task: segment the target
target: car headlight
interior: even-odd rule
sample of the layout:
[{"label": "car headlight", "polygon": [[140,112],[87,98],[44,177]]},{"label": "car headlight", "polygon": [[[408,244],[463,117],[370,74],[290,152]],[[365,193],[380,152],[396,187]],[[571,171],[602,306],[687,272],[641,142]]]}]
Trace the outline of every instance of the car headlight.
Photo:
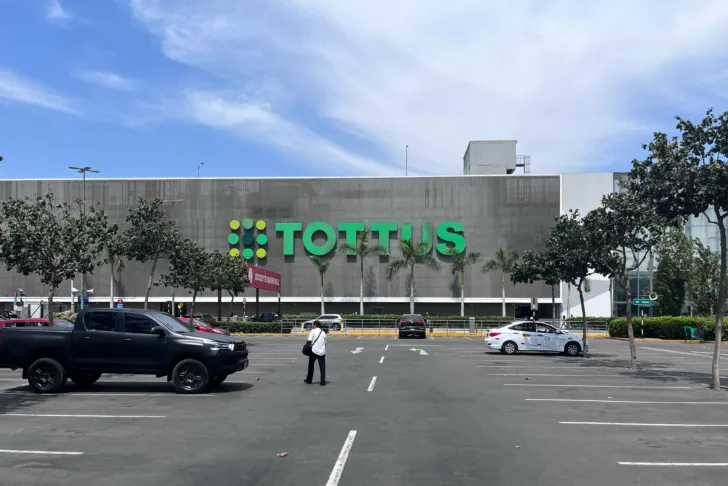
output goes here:
[{"label": "car headlight", "polygon": [[230,350],[230,351],[234,350],[235,345],[232,343],[222,343],[211,341],[209,341],[206,343],[210,349],[214,351],[225,350]]}]

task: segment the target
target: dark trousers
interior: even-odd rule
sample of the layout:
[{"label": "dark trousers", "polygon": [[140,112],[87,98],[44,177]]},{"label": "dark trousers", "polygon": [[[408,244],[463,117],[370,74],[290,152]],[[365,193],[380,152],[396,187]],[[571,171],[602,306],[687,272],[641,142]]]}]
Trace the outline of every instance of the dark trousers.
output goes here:
[{"label": "dark trousers", "polygon": [[321,384],[325,384],[326,380],[326,368],[325,355],[323,356],[316,355],[315,353],[311,353],[309,357],[308,367],[308,371],[306,379],[307,382],[311,383],[313,379],[314,369],[314,364],[318,359],[321,378]]}]

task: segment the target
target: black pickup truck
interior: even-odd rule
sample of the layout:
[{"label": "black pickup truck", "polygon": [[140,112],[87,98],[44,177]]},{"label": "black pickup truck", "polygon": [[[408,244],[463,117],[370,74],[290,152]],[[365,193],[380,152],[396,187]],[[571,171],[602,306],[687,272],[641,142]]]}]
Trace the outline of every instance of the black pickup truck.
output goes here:
[{"label": "black pickup truck", "polygon": [[54,393],[60,391],[68,378],[78,385],[89,386],[98,380],[102,373],[127,374],[153,374],[173,382],[177,392],[187,394],[200,393],[209,386],[222,383],[228,375],[248,367],[248,351],[244,340],[224,335],[195,332],[191,326],[161,312],[132,309],[85,309],[78,314],[74,329],[46,328],[0,328],[0,368],[20,369],[32,388],[39,393]]}]

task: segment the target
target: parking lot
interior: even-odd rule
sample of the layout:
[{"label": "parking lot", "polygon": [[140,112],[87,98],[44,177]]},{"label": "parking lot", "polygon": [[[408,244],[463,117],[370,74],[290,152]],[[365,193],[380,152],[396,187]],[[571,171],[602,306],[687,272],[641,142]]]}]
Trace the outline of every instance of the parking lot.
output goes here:
[{"label": "parking lot", "polygon": [[327,348],[328,387],[303,384],[307,359],[301,355],[302,337],[249,337],[251,366],[205,395],[179,396],[165,380],[146,376],[105,376],[89,390],[67,385],[64,393],[53,396],[32,394],[18,372],[0,371],[0,484],[211,485],[440,485],[444,484],[549,485],[724,485],[728,476],[728,395],[707,389],[712,349],[710,345],[638,343],[639,371],[628,370],[629,355],[627,342],[591,339],[589,359],[544,355],[485,353],[480,338],[441,338],[416,340],[364,336],[330,338]]}]

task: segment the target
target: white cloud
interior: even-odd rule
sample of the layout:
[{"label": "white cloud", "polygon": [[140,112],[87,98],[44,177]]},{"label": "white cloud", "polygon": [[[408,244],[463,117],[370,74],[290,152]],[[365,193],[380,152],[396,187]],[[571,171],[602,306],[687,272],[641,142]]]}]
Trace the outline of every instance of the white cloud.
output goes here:
[{"label": "white cloud", "polygon": [[29,104],[43,107],[49,109],[74,114],[78,114],[72,102],[65,97],[55,94],[43,87],[8,70],[0,68],[0,100],[5,99],[15,102]]},{"label": "white cloud", "polygon": [[86,70],[76,73],[75,76],[79,79],[89,83],[115,90],[122,91],[134,91],[137,87],[137,82],[131,79],[124,77],[112,72]]},{"label": "white cloud", "polygon": [[53,22],[66,21],[72,19],[72,15],[64,9],[59,0],[50,0],[47,5],[46,12],[46,19]]},{"label": "white cloud", "polygon": [[[289,0],[277,2],[238,2],[234,0],[211,0],[202,4],[193,0],[130,0],[135,17],[161,39],[163,52],[171,59],[204,69],[225,80],[226,88],[237,89],[236,97],[249,94],[239,79],[262,86],[271,79],[282,97],[267,99],[266,116],[276,116],[277,123],[262,124],[260,130],[294,127],[302,146],[310,139],[337,149],[336,153],[351,153],[311,127],[324,125],[361,138],[362,145],[380,150],[384,164],[401,166],[403,146],[410,145],[410,162],[425,173],[459,173],[467,141],[477,139],[519,139],[519,152],[531,155],[535,172],[555,172],[593,167],[604,145],[639,132],[648,138],[647,116],[631,106],[636,91],[654,82],[663,90],[674,81],[663,74],[686,62],[709,61],[728,55],[728,1],[710,0],[692,4],[678,0],[662,1],[658,9],[652,0],[612,3],[565,0],[561,2],[461,0],[426,2],[419,0],[344,2],[337,0]],[[679,85],[697,88],[701,77],[725,64],[705,62],[700,72],[684,72]],[[220,94],[218,101],[235,107],[234,97]],[[296,153],[299,147],[290,142],[284,149]],[[353,161],[351,171],[363,172]]]}]

